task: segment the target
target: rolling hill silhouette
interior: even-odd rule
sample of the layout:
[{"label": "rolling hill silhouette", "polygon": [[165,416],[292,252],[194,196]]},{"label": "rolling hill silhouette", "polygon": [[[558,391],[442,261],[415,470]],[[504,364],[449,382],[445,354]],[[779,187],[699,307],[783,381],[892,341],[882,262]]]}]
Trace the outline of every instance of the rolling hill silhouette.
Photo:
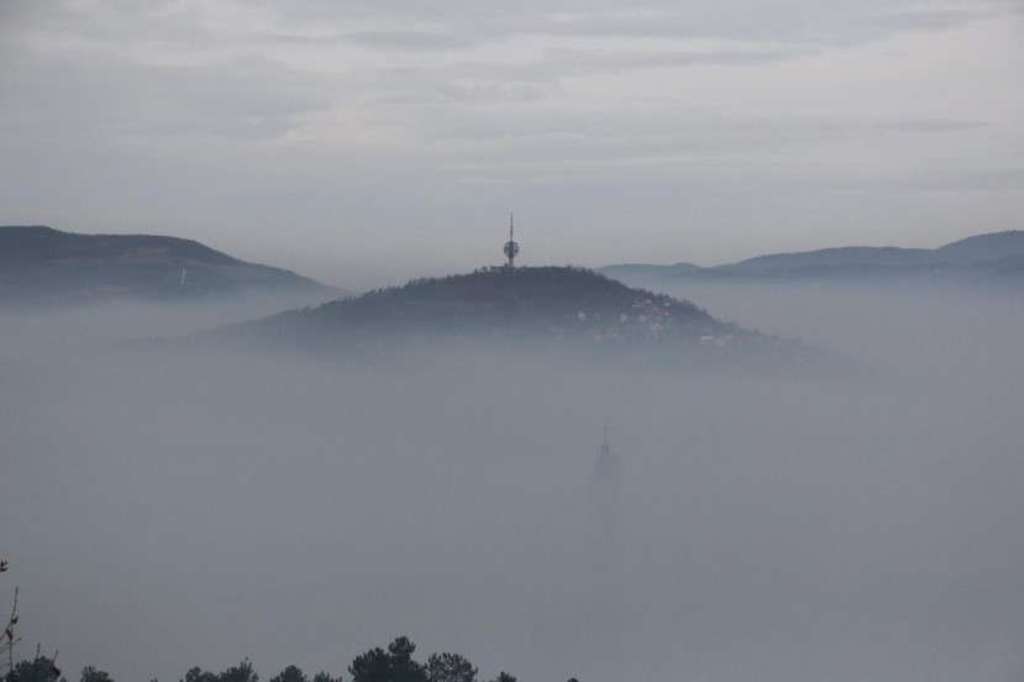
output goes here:
[{"label": "rolling hill silhouette", "polygon": [[65,232],[44,226],[0,226],[0,304],[33,305],[42,303],[71,304],[126,298],[161,300],[191,300],[224,295],[255,294],[330,294],[336,290],[286,270],[244,262],[193,240],[151,235],[93,235]]},{"label": "rolling hill silhouette", "polygon": [[603,273],[613,277],[667,277],[676,279],[721,280],[761,280],[796,281],[819,280],[868,281],[875,282],[907,278],[931,281],[944,281],[989,284],[1024,285],[1024,231],[1008,231],[973,236],[935,249],[888,247],[842,247],[803,252],[762,255],[735,263],[709,267],[703,267],[687,263],[668,265],[631,264],[613,265],[600,269]]},{"label": "rolling hill silhouette", "polygon": [[220,329],[206,337],[253,347],[263,345],[331,352],[340,349],[364,349],[432,347],[463,341],[471,343],[483,340],[488,348],[638,349],[673,356],[688,350],[691,358],[755,351],[795,352],[799,344],[759,334],[718,320],[691,302],[627,286],[594,271],[569,267],[535,267],[511,269],[500,267],[440,278],[414,280],[405,285],[386,289]]}]

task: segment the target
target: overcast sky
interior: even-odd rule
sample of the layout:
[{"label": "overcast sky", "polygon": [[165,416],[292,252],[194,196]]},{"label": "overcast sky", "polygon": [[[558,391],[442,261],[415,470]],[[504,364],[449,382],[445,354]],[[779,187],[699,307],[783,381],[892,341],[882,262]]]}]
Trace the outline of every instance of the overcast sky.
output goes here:
[{"label": "overcast sky", "polygon": [[853,243],[935,245],[979,231],[1024,227],[1024,3],[1020,0],[643,0],[520,0],[512,2],[397,0],[0,0],[0,223],[43,223],[77,231],[158,232],[197,238],[242,257],[291,267],[334,283],[356,287],[499,261],[508,209],[517,209],[525,263],[692,262],[710,264],[767,252]]}]

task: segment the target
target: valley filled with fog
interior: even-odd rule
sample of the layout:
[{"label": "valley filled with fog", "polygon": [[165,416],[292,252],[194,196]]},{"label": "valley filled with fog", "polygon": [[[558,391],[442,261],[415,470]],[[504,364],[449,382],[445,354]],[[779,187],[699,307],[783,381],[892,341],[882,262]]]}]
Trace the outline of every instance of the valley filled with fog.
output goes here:
[{"label": "valley filled with fog", "polygon": [[[371,363],[285,352],[136,347],[123,340],[176,335],[278,311],[281,305],[220,308],[138,304],[0,317],[0,550],[11,560],[11,583],[20,585],[24,649],[57,647],[68,670],[96,664],[123,679],[177,680],[192,664],[218,669],[248,656],[266,676],[290,663],[341,673],[355,654],[404,633],[427,651],[452,650],[468,655],[487,677],[505,668],[523,680],[837,680],[1016,680],[1024,673],[1024,508],[1020,503],[1024,434],[1020,413],[1024,306],[1019,297],[948,288],[886,289],[643,283],[697,303],[720,319],[843,354],[864,369],[851,375],[817,377],[764,371],[679,371],[617,363],[613,354],[566,365],[534,351],[492,350],[485,344],[381,356]],[[594,468],[605,422],[621,472],[610,493],[595,482]]]}]

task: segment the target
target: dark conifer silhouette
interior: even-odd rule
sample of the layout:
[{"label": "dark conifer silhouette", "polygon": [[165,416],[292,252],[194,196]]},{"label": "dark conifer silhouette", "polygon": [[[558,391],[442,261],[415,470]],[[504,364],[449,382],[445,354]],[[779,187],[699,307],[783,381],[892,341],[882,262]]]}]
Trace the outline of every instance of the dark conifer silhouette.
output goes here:
[{"label": "dark conifer silhouette", "polygon": [[379,648],[372,649],[357,657],[350,666],[349,670],[354,682],[428,682],[426,668],[412,658],[416,645],[405,636],[396,638],[389,646],[386,652]]},{"label": "dark conifer silhouette", "polygon": [[[308,678],[301,669],[293,665],[289,665],[277,675],[270,680],[270,682],[308,682]],[[313,679],[317,682],[319,675]],[[326,679],[331,680],[328,674]],[[319,673],[325,675],[327,673]]]},{"label": "dark conifer silhouette", "polygon": [[218,674],[203,670],[197,666],[188,670],[182,682],[258,682],[259,678],[255,671],[251,662],[247,659],[243,659],[238,665],[229,668]]},{"label": "dark conifer silhouette", "polygon": [[321,671],[313,675],[312,682],[343,682],[343,676],[333,677],[325,671]]},{"label": "dark conifer silhouette", "polygon": [[106,672],[95,668],[91,666],[86,666],[81,673],[80,682],[113,682],[111,676]]},{"label": "dark conifer silhouette", "polygon": [[64,682],[62,672],[55,662],[56,655],[52,658],[38,654],[34,659],[18,662],[6,676],[5,682]]},{"label": "dark conifer silhouette", "polygon": [[[336,677],[325,671],[318,672],[310,678],[299,666],[288,665],[268,682],[478,682],[478,669],[461,654],[442,652],[430,655],[425,664],[414,659],[416,646],[408,637],[396,637],[386,648],[374,647],[355,657],[348,669],[351,678]],[[17,662],[7,674],[0,677],[0,682],[66,682],[55,662],[57,653],[52,658],[37,653],[34,659]],[[260,678],[250,660],[244,658],[240,663],[217,673],[194,666],[188,670],[178,682],[259,682]],[[115,682],[110,673],[87,665],[81,672],[79,682]],[[503,671],[487,682],[517,682],[517,677]]]},{"label": "dark conifer silhouette", "polygon": [[429,682],[476,682],[478,670],[466,659],[458,654],[445,652],[438,654],[432,654],[429,658],[427,664],[427,670]]}]

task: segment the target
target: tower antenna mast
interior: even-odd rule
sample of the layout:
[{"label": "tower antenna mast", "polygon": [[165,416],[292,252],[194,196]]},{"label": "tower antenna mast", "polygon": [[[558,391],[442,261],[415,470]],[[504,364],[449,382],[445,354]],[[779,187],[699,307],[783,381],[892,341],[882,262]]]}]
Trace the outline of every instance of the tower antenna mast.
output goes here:
[{"label": "tower antenna mast", "polygon": [[515,265],[515,259],[519,252],[520,248],[514,237],[514,212],[510,212],[509,237],[503,248],[503,252],[507,259],[506,267],[510,270],[514,269]]}]

